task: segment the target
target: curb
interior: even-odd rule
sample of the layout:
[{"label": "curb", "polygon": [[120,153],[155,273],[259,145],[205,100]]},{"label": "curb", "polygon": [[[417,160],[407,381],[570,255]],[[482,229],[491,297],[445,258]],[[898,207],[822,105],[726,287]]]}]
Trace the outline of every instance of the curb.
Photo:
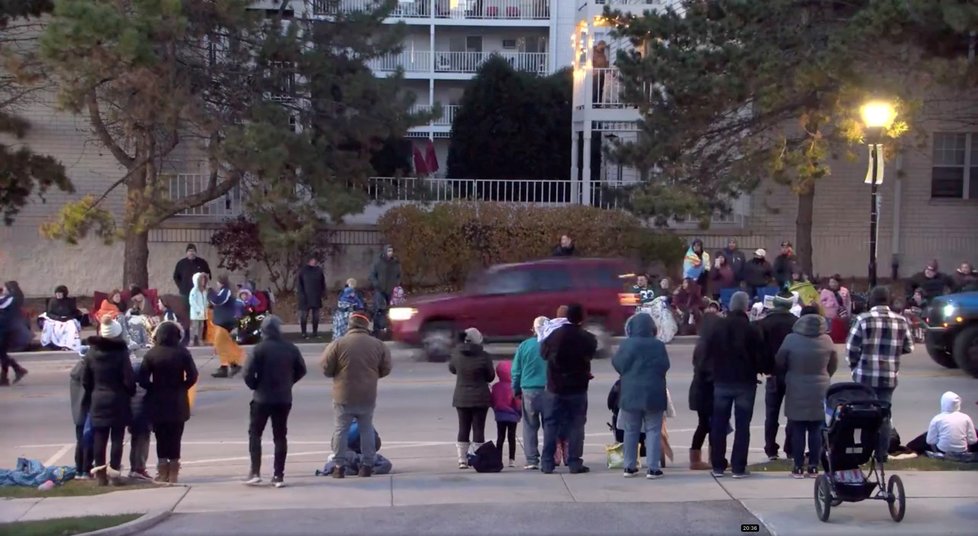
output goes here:
[{"label": "curb", "polygon": [[134,520],[123,524],[91,532],[81,533],[87,536],[130,536],[147,530],[157,525],[169,517],[171,510],[164,509],[149,512]]}]

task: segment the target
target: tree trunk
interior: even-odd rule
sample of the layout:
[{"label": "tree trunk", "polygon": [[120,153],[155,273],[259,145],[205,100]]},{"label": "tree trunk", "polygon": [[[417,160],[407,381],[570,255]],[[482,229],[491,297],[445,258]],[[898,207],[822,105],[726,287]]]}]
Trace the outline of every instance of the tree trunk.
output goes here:
[{"label": "tree trunk", "polygon": [[812,237],[813,223],[815,190],[813,180],[809,185],[798,193],[798,210],[796,224],[796,255],[802,270],[810,276],[814,278],[813,269],[813,241]]},{"label": "tree trunk", "polygon": [[125,288],[135,285],[145,289],[149,288],[148,273],[148,262],[149,258],[148,239],[148,231],[141,231],[129,230],[125,236],[124,265],[124,270],[123,283]]}]

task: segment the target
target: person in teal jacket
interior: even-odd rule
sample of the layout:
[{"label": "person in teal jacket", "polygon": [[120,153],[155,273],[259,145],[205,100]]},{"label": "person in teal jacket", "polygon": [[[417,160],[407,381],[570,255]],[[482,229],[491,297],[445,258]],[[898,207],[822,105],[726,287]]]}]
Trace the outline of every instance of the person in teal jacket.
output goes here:
[{"label": "person in teal jacket", "polygon": [[648,478],[654,479],[662,477],[660,465],[662,447],[661,442],[663,415],[668,407],[668,398],[666,390],[666,374],[670,366],[669,358],[664,344],[656,338],[655,325],[651,315],[640,313],[629,318],[625,326],[626,339],[621,344],[611,363],[621,378],[618,426],[624,433],[624,474],[626,478],[636,476],[638,472],[637,467],[638,444],[642,431],[646,434]]},{"label": "person in teal jacket", "polygon": [[547,364],[540,355],[540,344],[538,338],[542,329],[549,321],[548,317],[540,316],[533,321],[533,335],[519,345],[512,363],[512,392],[518,397],[522,396],[523,444],[526,461],[525,470],[538,470],[540,461],[539,442],[538,434],[540,430],[543,401],[542,397],[547,384]]}]

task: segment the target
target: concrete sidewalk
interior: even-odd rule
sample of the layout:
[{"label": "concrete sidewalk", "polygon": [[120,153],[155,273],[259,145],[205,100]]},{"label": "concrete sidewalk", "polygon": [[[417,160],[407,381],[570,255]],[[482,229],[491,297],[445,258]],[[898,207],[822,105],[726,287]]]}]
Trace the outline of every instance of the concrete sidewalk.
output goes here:
[{"label": "concrete sidewalk", "polygon": [[[773,534],[906,535],[972,535],[978,516],[978,482],[970,472],[900,472],[908,495],[906,519],[898,524],[891,521],[885,501],[847,502],[833,509],[829,524],[819,522],[815,516],[812,479],[794,480],[785,473],[755,474],[746,480],[714,479],[705,473],[669,468],[663,480],[623,479],[619,471],[594,467],[594,472],[583,475],[556,474],[546,475],[510,469],[498,474],[477,474],[470,471],[396,474],[362,479],[352,477],[342,480],[311,476],[288,477],[286,488],[248,487],[237,481],[224,480],[179,487],[115,492],[103,496],[38,499],[16,499],[0,501],[0,523],[95,514],[106,515],[167,510],[176,514],[146,534],[199,534],[203,526],[220,527],[220,533],[249,534],[268,533],[275,528],[293,533],[314,533],[315,511],[329,510],[330,532],[349,531],[366,520],[385,519],[394,526],[374,526],[370,533],[401,533],[412,524],[404,524],[421,510],[425,526],[456,526],[464,521],[458,512],[491,511],[569,511],[580,517],[573,533],[624,532],[629,525],[597,526],[594,520],[606,518],[609,505],[636,504],[624,511],[636,512],[650,508],[673,516],[685,511],[684,520],[708,519],[720,511],[730,517],[729,533],[739,532],[739,524],[758,520]],[[689,520],[673,526],[664,518],[659,526],[690,534]],[[514,526],[506,522],[504,531],[490,532],[512,534]],[[480,506],[473,508],[448,507],[459,504]],[[598,517],[590,518],[584,514],[591,511]],[[705,527],[696,534],[712,532]]]}]

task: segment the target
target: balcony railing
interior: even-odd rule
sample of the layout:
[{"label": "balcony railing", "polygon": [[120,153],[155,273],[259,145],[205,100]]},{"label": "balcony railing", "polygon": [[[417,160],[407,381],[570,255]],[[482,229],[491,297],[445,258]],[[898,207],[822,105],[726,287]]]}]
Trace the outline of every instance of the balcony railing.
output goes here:
[{"label": "balcony railing", "polygon": [[[505,59],[517,70],[543,75],[548,74],[549,59],[547,53],[507,52],[467,52],[435,51],[434,56],[434,73],[469,74],[476,73],[481,66],[494,54],[500,56]],[[391,54],[372,60],[368,64],[372,70],[380,72],[393,72],[399,67],[403,67],[405,71],[410,73],[431,72],[431,52],[414,50]]]},{"label": "balcony railing", "polygon": [[[627,101],[623,98],[624,84],[621,73],[617,68],[593,68],[591,75],[592,107],[598,109],[609,109],[633,107],[635,103]],[[644,96],[651,100],[655,89],[653,84],[647,83],[643,87]]]},{"label": "balcony railing", "polygon": [[[400,0],[390,14],[389,17],[406,19],[419,18],[430,18],[433,8],[435,19],[517,20],[546,20],[550,18],[550,0],[412,0]],[[312,7],[314,15],[329,16],[345,12],[358,12],[375,10],[382,0],[340,0],[339,2],[327,0],[314,0]]]},{"label": "balcony railing", "polygon": [[[236,217],[242,212],[243,200],[240,187],[235,186],[230,192],[221,197],[201,206],[186,210],[177,215],[182,216],[192,216],[216,218]],[[168,196],[170,200],[176,200],[200,193],[206,190],[210,179],[209,175],[203,174],[176,174],[168,176]]]},{"label": "balcony railing", "polygon": [[396,71],[398,67],[402,67],[405,72],[430,72],[431,68],[431,61],[432,53],[429,51],[403,51],[399,53],[389,54],[376,59],[371,60],[368,65],[373,71],[388,72]]},{"label": "balcony railing", "polygon": [[[441,105],[442,114],[440,116],[435,118],[431,123],[435,126],[452,126],[456,114],[460,108],[460,105]],[[425,112],[430,111],[432,107],[428,105],[414,105],[412,108],[412,112]]]}]

